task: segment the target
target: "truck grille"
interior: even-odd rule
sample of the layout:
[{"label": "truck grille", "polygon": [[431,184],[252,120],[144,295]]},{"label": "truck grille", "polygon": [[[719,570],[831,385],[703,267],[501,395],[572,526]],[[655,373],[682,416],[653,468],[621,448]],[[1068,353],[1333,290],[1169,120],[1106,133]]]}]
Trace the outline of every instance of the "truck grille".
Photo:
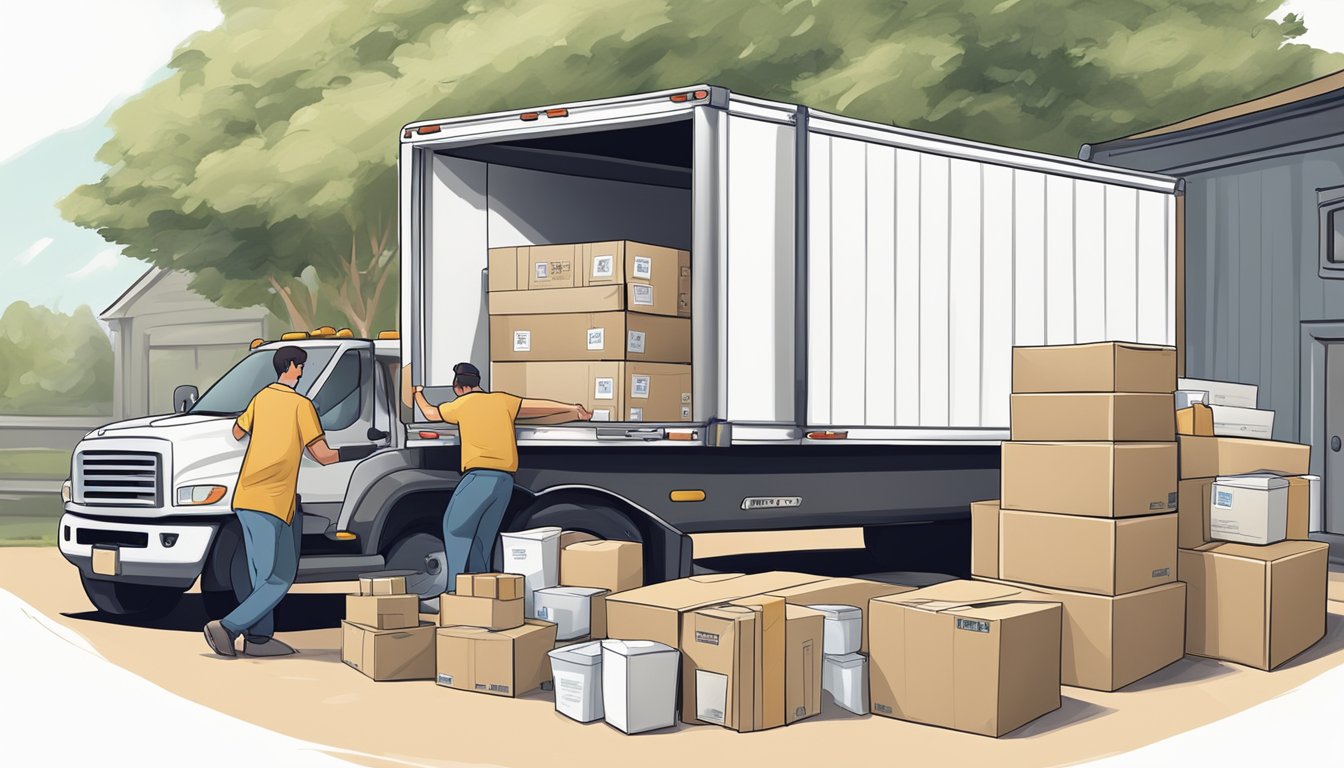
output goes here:
[{"label": "truck grille", "polygon": [[160,507],[161,464],[160,455],[151,452],[88,450],[79,454],[77,482],[78,496],[86,506],[131,506]]}]

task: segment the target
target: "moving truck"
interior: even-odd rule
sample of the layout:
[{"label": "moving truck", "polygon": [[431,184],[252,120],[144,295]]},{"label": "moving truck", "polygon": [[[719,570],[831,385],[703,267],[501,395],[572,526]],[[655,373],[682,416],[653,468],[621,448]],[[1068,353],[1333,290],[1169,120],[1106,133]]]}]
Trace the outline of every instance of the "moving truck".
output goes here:
[{"label": "moving truck", "polygon": [[[452,426],[429,420],[412,405],[411,385],[423,385],[430,402],[449,400],[453,365],[472,361],[491,385],[491,252],[533,246],[628,241],[689,252],[690,385],[679,421],[634,420],[620,408],[593,422],[518,427],[521,463],[506,530],[553,525],[644,543],[646,579],[656,581],[690,574],[691,533],[862,526],[870,550],[896,553],[938,527],[957,532],[945,570],[966,570],[968,503],[998,496],[998,442],[1008,438],[1011,347],[1116,340],[1172,345],[1175,333],[1177,179],[927,134],[745,96],[705,85],[639,95],[408,124],[400,133],[401,330],[396,407],[405,430],[358,462],[340,483],[341,503],[314,525],[314,551],[301,559],[300,580],[338,579],[387,564],[419,571],[421,595],[436,594],[444,563],[437,533],[445,503],[459,479],[458,435]],[[163,527],[139,510],[99,508],[98,520],[134,518],[154,546]],[[229,521],[219,517],[192,541],[203,563]],[[183,482],[165,463],[155,510],[163,513]],[[88,580],[132,579],[90,573],[87,549],[61,543]],[[545,378],[531,377],[522,395],[553,398]],[[200,565],[182,563],[174,573],[189,584]],[[126,574],[143,550],[121,549]],[[227,513],[228,492],[210,511]]]}]

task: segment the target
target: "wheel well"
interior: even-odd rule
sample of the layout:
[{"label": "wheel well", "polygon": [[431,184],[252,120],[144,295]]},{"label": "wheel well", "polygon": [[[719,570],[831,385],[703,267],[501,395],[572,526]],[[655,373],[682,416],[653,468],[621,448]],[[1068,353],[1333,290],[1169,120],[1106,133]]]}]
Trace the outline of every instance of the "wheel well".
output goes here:
[{"label": "wheel well", "polygon": [[374,538],[376,550],[379,554],[386,554],[391,547],[407,534],[425,532],[442,535],[441,521],[443,511],[452,493],[449,489],[440,490],[413,492],[402,497],[396,501],[386,515]]}]

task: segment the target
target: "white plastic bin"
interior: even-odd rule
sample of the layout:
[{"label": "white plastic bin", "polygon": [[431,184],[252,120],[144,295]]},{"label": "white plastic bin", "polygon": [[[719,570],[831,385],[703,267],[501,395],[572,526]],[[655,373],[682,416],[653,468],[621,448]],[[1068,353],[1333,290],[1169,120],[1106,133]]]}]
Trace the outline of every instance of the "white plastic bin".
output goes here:
[{"label": "white plastic bin", "polygon": [[561,527],[543,527],[519,532],[500,534],[503,553],[504,572],[523,575],[525,582],[525,615],[530,618],[536,618],[534,613],[533,594],[536,590],[558,586]]},{"label": "white plastic bin", "polygon": [[592,597],[605,591],[598,588],[558,586],[537,590],[534,594],[534,606],[535,618],[557,624],[557,640],[567,640],[585,637],[591,633],[591,615]]},{"label": "white plastic bin", "polygon": [[554,684],[556,711],[581,723],[593,722],[604,718],[602,668],[603,654],[600,640],[555,649],[549,652]]},{"label": "white plastic bin", "polygon": [[868,677],[867,658],[857,652],[843,655],[825,655],[823,662],[823,690],[831,694],[838,706],[855,714],[862,715],[868,714]]},{"label": "white plastic bin", "polygon": [[602,688],[606,723],[629,735],[675,726],[676,722],[676,703],[680,656],[679,650],[657,642],[641,640],[602,640]]},{"label": "white plastic bin", "polygon": [[1208,397],[1205,403],[1211,406],[1222,405],[1249,408],[1257,408],[1258,389],[1256,385],[1209,380],[1186,378],[1177,378],[1177,390],[1195,390],[1208,392]]},{"label": "white plastic bin", "polygon": [[1324,531],[1324,525],[1321,502],[1321,477],[1313,475],[1303,475],[1308,482],[1309,494],[1309,532],[1317,532]]},{"label": "white plastic bin", "polygon": [[1288,481],[1283,478],[1269,473],[1217,477],[1211,488],[1210,511],[1210,537],[1216,540],[1262,545],[1275,543],[1286,539]]},{"label": "white plastic bin", "polygon": [[805,606],[825,614],[823,642],[823,653],[827,655],[841,655],[855,653],[860,649],[862,637],[862,609],[850,605],[822,604]]}]

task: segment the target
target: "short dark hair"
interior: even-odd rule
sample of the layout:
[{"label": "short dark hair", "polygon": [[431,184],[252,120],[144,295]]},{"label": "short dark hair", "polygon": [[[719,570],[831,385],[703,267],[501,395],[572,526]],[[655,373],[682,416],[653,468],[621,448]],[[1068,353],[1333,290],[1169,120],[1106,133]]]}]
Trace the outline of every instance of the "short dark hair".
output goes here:
[{"label": "short dark hair", "polygon": [[480,372],[478,368],[469,362],[461,362],[454,366],[454,372],[453,387],[476,387],[480,386],[481,380]]},{"label": "short dark hair", "polygon": [[306,362],[307,356],[306,351],[299,347],[290,345],[282,347],[275,352],[273,358],[273,365],[277,375],[281,375],[288,371],[291,364],[302,365]]}]

